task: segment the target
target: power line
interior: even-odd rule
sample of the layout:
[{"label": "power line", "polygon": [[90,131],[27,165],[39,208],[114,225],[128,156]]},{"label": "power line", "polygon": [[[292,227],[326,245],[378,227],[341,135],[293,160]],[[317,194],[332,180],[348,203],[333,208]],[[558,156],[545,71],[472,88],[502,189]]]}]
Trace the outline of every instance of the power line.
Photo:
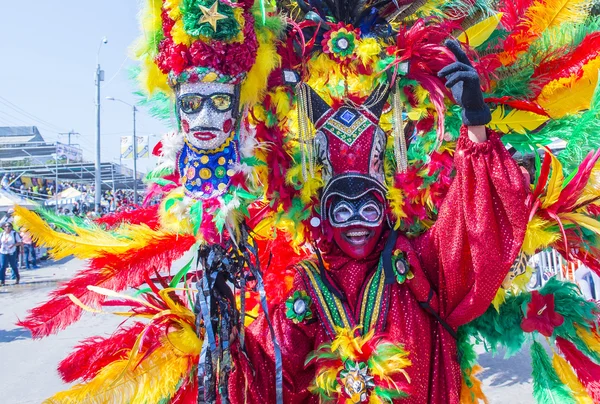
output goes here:
[{"label": "power line", "polygon": [[103,85],[102,84],[102,89],[104,89],[108,87],[109,85],[113,80],[120,72],[125,64],[129,58],[129,56],[126,56],[116,73]]},{"label": "power line", "polygon": [[42,119],[30,113],[11,102],[4,97],[0,96],[0,102],[6,106],[12,109],[16,112],[21,114],[40,123],[44,124],[50,127],[54,127],[55,130],[62,131],[60,127]]},{"label": "power line", "polygon": [[22,118],[21,118],[0,110],[0,114],[2,114],[9,117],[12,121],[12,125],[19,126],[34,126],[38,127],[47,132],[54,133],[52,134],[57,134],[58,132],[41,124],[39,124],[35,125],[35,121],[33,125],[31,121],[26,121]]}]

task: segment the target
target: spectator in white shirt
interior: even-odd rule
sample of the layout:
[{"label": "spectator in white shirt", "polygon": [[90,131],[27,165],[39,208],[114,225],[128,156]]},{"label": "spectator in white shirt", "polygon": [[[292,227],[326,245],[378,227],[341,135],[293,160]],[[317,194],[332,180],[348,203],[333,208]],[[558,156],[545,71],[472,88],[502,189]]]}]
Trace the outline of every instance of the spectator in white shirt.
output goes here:
[{"label": "spectator in white shirt", "polygon": [[0,236],[0,262],[1,266],[0,275],[0,283],[3,287],[5,284],[6,268],[10,265],[17,284],[20,282],[20,276],[18,270],[16,249],[21,245],[21,239],[18,233],[14,231],[11,223],[8,222],[4,224],[4,230]]}]

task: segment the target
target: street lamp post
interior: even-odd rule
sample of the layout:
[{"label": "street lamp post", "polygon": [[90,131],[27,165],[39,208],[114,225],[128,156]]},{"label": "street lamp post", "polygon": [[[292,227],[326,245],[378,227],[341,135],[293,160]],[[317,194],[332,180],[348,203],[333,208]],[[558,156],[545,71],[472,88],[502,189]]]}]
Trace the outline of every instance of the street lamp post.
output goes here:
[{"label": "street lamp post", "polygon": [[102,46],[108,42],[105,36],[101,42],[97,54],[97,61],[96,78],[95,82],[96,86],[96,145],[95,172],[95,210],[97,214],[101,214],[101,149],[100,126],[100,120],[101,114],[100,110],[101,104],[100,85],[103,80],[104,82],[104,72],[101,68],[99,60],[99,57]]},{"label": "street lamp post", "polygon": [[55,160],[55,185],[54,190],[55,198],[55,212],[58,212],[58,177],[59,179],[58,172],[58,162],[59,156],[58,149],[58,145],[56,145],[56,149],[54,154],[53,155],[53,156]]},{"label": "street lamp post", "polygon": [[133,175],[134,183],[133,187],[134,193],[134,197],[133,199],[134,205],[137,205],[138,200],[137,177],[137,147],[136,124],[136,114],[137,110],[136,106],[128,103],[120,99],[112,97],[106,97],[107,100],[116,101],[120,102],[129,106],[132,108],[133,116]]}]

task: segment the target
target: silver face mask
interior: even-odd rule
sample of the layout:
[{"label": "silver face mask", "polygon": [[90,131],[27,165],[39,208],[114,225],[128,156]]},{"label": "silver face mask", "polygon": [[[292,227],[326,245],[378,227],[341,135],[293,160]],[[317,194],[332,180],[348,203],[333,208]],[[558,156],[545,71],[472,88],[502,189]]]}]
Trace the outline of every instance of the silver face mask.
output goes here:
[{"label": "silver face mask", "polygon": [[189,145],[200,150],[214,150],[223,145],[230,138],[232,130],[236,127],[238,101],[237,96],[236,85],[232,84],[196,82],[198,83],[181,83],[177,90],[177,109],[184,138]]}]

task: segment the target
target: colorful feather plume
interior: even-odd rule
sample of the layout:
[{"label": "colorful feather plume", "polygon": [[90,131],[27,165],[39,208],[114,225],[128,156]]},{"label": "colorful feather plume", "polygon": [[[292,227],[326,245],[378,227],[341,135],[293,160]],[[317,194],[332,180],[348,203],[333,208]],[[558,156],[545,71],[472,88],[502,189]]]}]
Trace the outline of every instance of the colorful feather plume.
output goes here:
[{"label": "colorful feather plume", "polygon": [[549,358],[547,353],[539,342],[534,341],[531,347],[532,370],[533,382],[533,394],[538,404],[553,403],[562,403],[567,404],[576,402],[569,389],[560,379],[556,373]]},{"label": "colorful feather plume", "polygon": [[30,310],[28,316],[18,323],[22,326],[28,328],[36,338],[46,336],[65,328],[80,318],[82,309],[70,301],[67,295],[72,295],[87,305],[98,309],[105,297],[89,291],[88,286],[97,286],[120,291],[132,287],[137,287],[146,282],[150,276],[157,272],[169,271],[173,261],[179,258],[197,242],[193,236],[182,236],[174,234],[166,234],[151,240],[147,244],[138,249],[129,249],[127,254],[104,254],[90,260],[87,268],[81,271],[72,279],[51,292],[49,301]]},{"label": "colorful feather plume", "polygon": [[589,207],[594,205],[600,198],[598,179],[592,173],[600,157],[600,151],[588,154],[575,172],[565,179],[562,163],[547,149],[537,177],[533,192],[529,199],[530,217],[522,251],[530,255],[549,246],[556,248],[567,259],[580,258],[594,270],[600,271],[599,267],[594,259],[585,252],[592,248],[587,240],[586,231],[596,235],[600,235],[600,223],[593,214],[589,212]]},{"label": "colorful feather plume", "polygon": [[587,392],[594,402],[600,402],[600,366],[593,362],[577,349],[575,345],[567,340],[562,338],[557,338],[556,344],[566,359],[574,369],[580,381],[585,387]]},{"label": "colorful feather plume", "polygon": [[[103,306],[130,306],[131,310],[127,312],[118,312],[114,314],[149,319],[147,324],[139,322],[128,328],[120,328],[113,336],[106,338],[88,339],[78,346],[75,352],[61,363],[60,370],[64,379],[70,381],[81,379],[85,382],[78,384],[65,391],[58,393],[44,403],[101,403],[123,401],[134,403],[161,402],[167,400],[171,402],[179,402],[190,404],[197,402],[197,391],[190,392],[188,384],[195,386],[195,370],[197,366],[202,342],[195,330],[195,315],[186,304],[187,300],[185,296],[179,296],[176,289],[171,288],[159,289],[150,281],[151,289],[140,298],[119,294],[103,288],[90,288],[92,292],[114,299],[105,302]],[[83,359],[89,361],[94,358],[98,359],[82,370],[77,369]],[[81,307],[88,308],[80,301],[74,297],[69,297]]]},{"label": "colorful feather plume", "polygon": [[588,394],[582,384],[578,379],[573,370],[566,360],[556,353],[554,353],[552,360],[552,365],[557,375],[560,379],[570,390],[574,400],[580,404],[593,404],[593,400]]},{"label": "colorful feather plume", "polygon": [[176,235],[159,230],[153,230],[145,225],[124,225],[113,231],[104,231],[99,226],[73,227],[74,234],[67,234],[55,231],[35,213],[19,206],[15,208],[15,224],[30,231],[35,242],[50,249],[50,253],[54,259],[61,259],[72,255],[81,259],[89,259],[104,255],[123,255],[135,250],[144,248],[156,240],[163,238],[171,238]]}]

